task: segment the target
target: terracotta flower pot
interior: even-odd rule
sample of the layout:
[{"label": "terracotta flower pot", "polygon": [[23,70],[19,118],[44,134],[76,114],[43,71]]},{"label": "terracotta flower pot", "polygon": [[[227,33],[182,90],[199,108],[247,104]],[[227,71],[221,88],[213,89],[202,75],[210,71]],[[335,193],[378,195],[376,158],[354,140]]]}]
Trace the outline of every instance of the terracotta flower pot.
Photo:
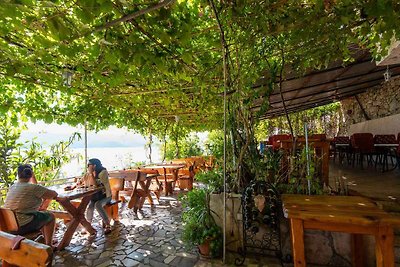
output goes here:
[{"label": "terracotta flower pot", "polygon": [[211,257],[210,244],[212,240],[212,238],[206,238],[204,242],[202,244],[198,245],[199,253],[204,257]]}]

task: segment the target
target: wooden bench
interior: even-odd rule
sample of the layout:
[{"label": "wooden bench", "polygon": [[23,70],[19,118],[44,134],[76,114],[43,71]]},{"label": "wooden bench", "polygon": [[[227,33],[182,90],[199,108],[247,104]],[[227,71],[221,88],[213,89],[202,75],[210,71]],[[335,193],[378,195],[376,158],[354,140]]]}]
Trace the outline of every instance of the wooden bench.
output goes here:
[{"label": "wooden bench", "polygon": [[152,165],[139,168],[140,171],[147,172],[148,170],[157,171],[159,175],[158,176],[158,182],[162,183],[164,187],[165,196],[168,196],[169,194],[173,194],[173,191],[178,180],[178,173],[179,169],[184,168],[186,164],[177,164],[171,163],[173,164],[165,164],[150,166]]},{"label": "wooden bench", "polygon": [[193,188],[193,183],[195,174],[194,171],[194,167],[193,165],[188,168],[186,168],[180,169],[178,173],[178,186],[181,190],[185,189],[192,190]]},{"label": "wooden bench", "polygon": [[124,179],[115,177],[110,177],[109,180],[111,190],[112,194],[112,199],[109,203],[104,206],[105,210],[107,213],[108,217],[116,222],[120,221],[119,220],[119,209],[118,205],[121,201],[119,198],[119,193],[120,191],[124,190]]},{"label": "wooden bench", "polygon": [[0,231],[0,258],[3,260],[2,265],[3,267],[12,266],[34,267],[48,266],[52,266],[53,253],[52,248],[46,245],[42,244],[26,239],[21,241],[18,249],[13,249],[15,244],[15,240],[16,236],[2,231]]},{"label": "wooden bench", "polygon": [[55,210],[47,210],[50,212],[54,215],[56,219],[60,219],[64,220],[64,222],[70,221],[71,220],[71,216],[67,211]]}]

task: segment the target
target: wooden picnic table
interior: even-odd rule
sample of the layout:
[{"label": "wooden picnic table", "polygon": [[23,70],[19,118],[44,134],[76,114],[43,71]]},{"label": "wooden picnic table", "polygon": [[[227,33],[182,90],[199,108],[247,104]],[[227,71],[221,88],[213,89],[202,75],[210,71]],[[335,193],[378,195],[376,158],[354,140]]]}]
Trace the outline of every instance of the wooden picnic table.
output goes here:
[{"label": "wooden picnic table", "polygon": [[[64,235],[57,248],[59,250],[61,250],[68,246],[72,238],[72,237],[78,226],[80,223],[89,233],[93,234],[96,232],[90,223],[86,220],[85,215],[86,208],[89,203],[91,199],[92,195],[101,190],[102,190],[102,187],[80,187],[73,190],[67,191],[64,189],[66,185],[57,185],[49,186],[48,188],[57,192],[61,200],[58,201],[62,206],[71,216],[71,220]],[[76,199],[81,199],[77,207],[70,202]]]},{"label": "wooden picnic table", "polygon": [[169,180],[167,177],[169,173],[168,173],[169,171],[172,175],[172,182],[175,183],[178,179],[178,170],[187,166],[184,164],[175,164],[171,163],[173,164],[163,164],[148,166],[143,167],[140,169],[147,169],[156,170],[160,173],[159,174],[163,176],[164,180],[164,188],[165,196],[168,196],[168,194],[172,194],[173,188],[169,188],[168,184],[168,180]]},{"label": "wooden picnic table", "polygon": [[[151,184],[153,178],[157,178],[158,174],[148,174],[139,170],[120,170],[122,171],[117,171],[110,173],[110,177],[124,179],[125,182],[129,182],[132,186],[130,199],[128,203],[128,208],[134,208],[135,212],[142,207],[145,199],[147,197],[151,205],[153,205],[153,200],[150,194],[149,188]],[[138,186],[140,186],[140,191]]]},{"label": "wooden picnic table", "polygon": [[301,267],[306,266],[304,248],[304,229],[309,229],[339,232],[346,232],[352,234],[352,258],[353,266],[366,266],[362,252],[362,235],[366,234],[375,236],[376,244],[375,243],[376,263],[376,267],[394,267],[394,241],[393,226],[400,225],[400,217],[392,215],[378,208],[373,202],[366,198],[357,196],[319,196],[297,195],[283,195],[282,199],[284,216],[290,220],[293,255],[295,267]]}]

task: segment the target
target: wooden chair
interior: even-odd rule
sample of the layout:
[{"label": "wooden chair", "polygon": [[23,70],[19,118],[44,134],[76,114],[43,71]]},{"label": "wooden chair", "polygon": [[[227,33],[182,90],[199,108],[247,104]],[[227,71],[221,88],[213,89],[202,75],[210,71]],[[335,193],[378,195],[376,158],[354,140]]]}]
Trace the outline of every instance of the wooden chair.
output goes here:
[{"label": "wooden chair", "polygon": [[326,140],[326,134],[311,134],[309,137],[309,139],[315,139],[322,140]]},{"label": "wooden chair", "polygon": [[[14,232],[18,230],[19,228],[15,213],[11,210],[6,208],[0,208],[0,231],[9,232]],[[37,231],[32,233],[30,233],[23,236],[25,237],[32,240],[36,238],[43,233],[39,232],[41,231]]]},{"label": "wooden chair", "polygon": [[274,151],[279,150],[281,146],[280,141],[283,140],[288,140],[292,138],[293,137],[289,134],[277,134],[279,135],[274,135],[269,137],[269,143],[271,144]]},{"label": "wooden chair", "polygon": [[14,266],[33,267],[39,267],[52,266],[53,252],[52,248],[46,245],[42,244],[26,239],[21,241],[16,238],[17,236],[1,231],[0,232],[0,258],[3,260],[2,265],[4,267]]},{"label": "wooden chair", "polygon": [[[393,159],[391,154],[393,148],[389,147],[376,147],[376,157],[375,166],[376,168],[378,163],[382,165],[382,171],[387,170],[389,170],[388,161],[389,156],[391,160],[391,164],[394,165]],[[395,135],[393,134],[390,134],[386,135],[375,135],[374,138],[374,144],[397,144],[398,142]]]}]

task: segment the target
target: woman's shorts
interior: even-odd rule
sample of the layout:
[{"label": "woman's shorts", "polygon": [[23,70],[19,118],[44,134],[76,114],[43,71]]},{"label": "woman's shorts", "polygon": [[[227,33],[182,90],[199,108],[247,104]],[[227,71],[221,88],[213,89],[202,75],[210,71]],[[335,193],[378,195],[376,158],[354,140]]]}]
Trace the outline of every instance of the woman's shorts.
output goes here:
[{"label": "woman's shorts", "polygon": [[34,232],[38,231],[45,225],[53,220],[54,220],[54,216],[51,213],[42,211],[38,211],[31,214],[34,216],[34,217],[31,222],[28,223],[20,227],[17,231],[13,232],[10,233],[14,234],[23,235]]}]

